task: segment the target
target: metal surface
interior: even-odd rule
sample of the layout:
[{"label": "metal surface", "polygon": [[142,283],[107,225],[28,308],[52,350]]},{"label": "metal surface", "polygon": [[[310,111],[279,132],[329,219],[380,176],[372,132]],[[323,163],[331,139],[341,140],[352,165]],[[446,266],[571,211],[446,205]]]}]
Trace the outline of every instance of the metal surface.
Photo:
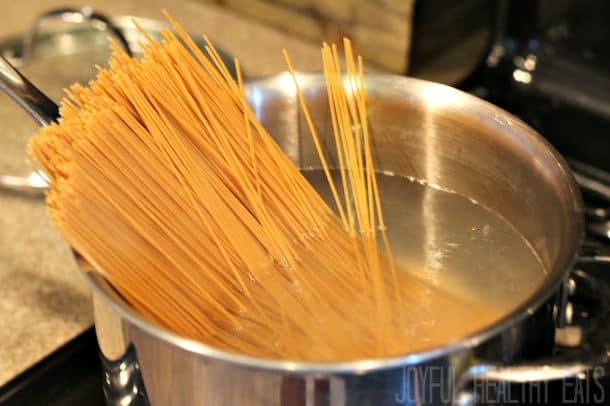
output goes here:
[{"label": "metal surface", "polygon": [[[608,204],[610,205],[610,174],[607,172],[582,162],[568,158],[568,162],[573,171],[577,182],[584,192],[590,194],[598,199],[604,200]],[[607,216],[607,210],[606,213],[602,213],[598,212],[597,215],[601,217]]]},{"label": "metal surface", "polygon": [[[483,356],[491,363],[518,361],[527,349],[527,337],[537,332],[527,327],[532,324],[553,327],[549,307],[555,299],[551,296],[566,278],[575,258],[581,238],[583,217],[580,193],[567,165],[545,140],[516,118],[492,105],[449,87],[417,80],[386,75],[368,75],[366,81],[375,154],[379,169],[428,181],[468,196],[507,219],[526,237],[548,270],[548,276],[528,300],[495,324],[475,334],[423,352],[410,353],[406,347],[404,356],[333,364],[322,364],[260,359],[228,353],[179,337],[147,321],[131,310],[104,279],[76,255],[93,290],[95,323],[101,352],[105,360],[118,362],[129,360],[139,363],[133,370],[140,374],[151,404],[280,405],[336,404],[447,404],[452,402],[455,388],[451,376],[460,377]],[[314,149],[299,111],[291,78],[284,74],[250,83],[246,93],[257,116],[292,160],[300,167],[319,166]],[[322,76],[318,74],[303,74],[298,76],[323,143],[330,137],[326,94]],[[439,386],[431,387],[414,372],[422,373],[431,368],[440,372]],[[573,374],[574,364],[558,368],[566,377]],[[543,367],[529,365],[530,370]]]},{"label": "metal surface", "polygon": [[[526,384],[547,383],[559,380],[564,381],[569,378],[576,378],[584,380],[587,374],[598,374],[603,376],[603,371],[591,369],[592,360],[584,359],[580,361],[561,363],[554,359],[545,364],[544,362],[533,365],[507,366],[489,365],[476,365],[463,374],[457,384],[457,393],[455,397],[454,405],[467,405],[488,404],[495,395],[486,394],[484,389],[482,394],[478,394],[471,387],[483,384],[489,385],[494,383],[503,385],[514,384]],[[606,361],[596,358],[593,362]],[[502,395],[494,394],[501,400]],[[534,395],[530,395],[531,399],[535,399]],[[594,377],[599,380],[599,376]],[[517,403],[512,401],[508,403]]]},{"label": "metal surface", "polygon": [[26,78],[7,61],[4,57],[0,56],[0,90],[7,94],[25,110],[40,126],[44,126],[48,125],[58,117],[58,106],[37,88],[30,83]]}]

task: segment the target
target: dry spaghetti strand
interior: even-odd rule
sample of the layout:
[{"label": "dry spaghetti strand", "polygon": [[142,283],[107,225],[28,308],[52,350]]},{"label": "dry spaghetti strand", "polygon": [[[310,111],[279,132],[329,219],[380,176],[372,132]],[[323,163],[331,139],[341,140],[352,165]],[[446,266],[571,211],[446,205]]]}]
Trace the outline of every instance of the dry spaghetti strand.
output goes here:
[{"label": "dry spaghetti strand", "polygon": [[[206,36],[206,54],[167,13],[176,34],[163,29],[160,41],[145,35],[142,59],[129,58],[114,42],[108,68],[98,68],[98,75],[87,87],[73,85],[60,105],[61,120],[39,131],[29,142],[29,153],[42,165],[51,181],[47,200],[50,217],[62,236],[101,272],[124,299],[147,319],[183,336],[226,350],[260,357],[318,361],[334,361],[387,356],[404,352],[406,343],[417,344],[409,336],[409,315],[423,312],[422,282],[395,268],[385,228],[372,153],[373,138],[369,128],[362,62],[345,40],[347,63],[343,73],[336,46],[324,44],[322,55],[333,132],[318,132],[288,55],[284,54],[295,81],[297,95],[335,207],[336,214],[268,133],[246,101],[239,61],[235,61],[236,79]],[[406,301],[408,296],[409,311],[395,311]]]}]

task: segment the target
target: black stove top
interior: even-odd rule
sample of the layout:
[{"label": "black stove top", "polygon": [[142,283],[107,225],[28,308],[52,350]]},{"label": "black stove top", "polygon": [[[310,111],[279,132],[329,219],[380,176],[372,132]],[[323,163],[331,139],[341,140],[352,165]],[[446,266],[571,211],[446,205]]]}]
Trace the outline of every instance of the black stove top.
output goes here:
[{"label": "black stove top", "polygon": [[0,388],[0,405],[7,406],[36,406],[40,405],[75,406],[87,405],[92,406],[105,406],[102,384],[103,376],[97,346],[94,328],[90,328],[38,363],[32,366],[27,370]]}]

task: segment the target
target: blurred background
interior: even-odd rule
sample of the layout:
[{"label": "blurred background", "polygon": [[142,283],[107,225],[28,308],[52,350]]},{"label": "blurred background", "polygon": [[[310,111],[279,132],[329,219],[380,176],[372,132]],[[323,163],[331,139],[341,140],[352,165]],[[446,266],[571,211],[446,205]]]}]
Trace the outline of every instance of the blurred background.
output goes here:
[{"label": "blurred background", "polygon": [[[337,41],[346,36],[353,40],[370,67],[399,74],[422,72],[429,75],[427,65],[453,49],[449,56],[459,58],[453,63],[460,65],[467,61],[475,62],[493,28],[497,1],[477,0],[450,1],[446,0],[346,0],[325,1],[321,0],[118,0],[63,1],[59,0],[33,1],[12,2],[5,11],[0,31],[5,37],[26,31],[36,17],[51,10],[88,7],[110,16],[127,15],[161,19],[160,9],[166,8],[194,33],[205,33],[230,50],[240,51],[239,57],[253,66],[255,73],[269,73],[262,65],[267,57],[271,57],[267,62],[271,66],[280,59],[278,48],[290,46],[297,38],[301,44],[309,44],[316,50],[322,41]],[[543,0],[536,3],[540,27],[545,28],[570,11],[578,3],[573,0]],[[595,15],[596,1],[583,0],[577,6],[588,10],[591,16]],[[305,65],[305,69],[315,67],[315,57]],[[273,40],[282,42],[276,48]]]}]

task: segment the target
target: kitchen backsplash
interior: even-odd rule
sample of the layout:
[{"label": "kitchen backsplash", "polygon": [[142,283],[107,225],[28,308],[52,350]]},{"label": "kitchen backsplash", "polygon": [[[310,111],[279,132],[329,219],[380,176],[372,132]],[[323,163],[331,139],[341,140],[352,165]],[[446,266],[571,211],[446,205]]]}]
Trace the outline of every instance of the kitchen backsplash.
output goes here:
[{"label": "kitchen backsplash", "polygon": [[206,0],[197,0],[202,2],[213,3],[226,7],[240,14],[291,33],[305,39],[316,42],[327,41],[339,42],[344,35],[353,40],[357,49],[364,57],[368,64],[380,69],[397,73],[403,73],[407,71],[411,32],[411,22],[414,0]]}]

